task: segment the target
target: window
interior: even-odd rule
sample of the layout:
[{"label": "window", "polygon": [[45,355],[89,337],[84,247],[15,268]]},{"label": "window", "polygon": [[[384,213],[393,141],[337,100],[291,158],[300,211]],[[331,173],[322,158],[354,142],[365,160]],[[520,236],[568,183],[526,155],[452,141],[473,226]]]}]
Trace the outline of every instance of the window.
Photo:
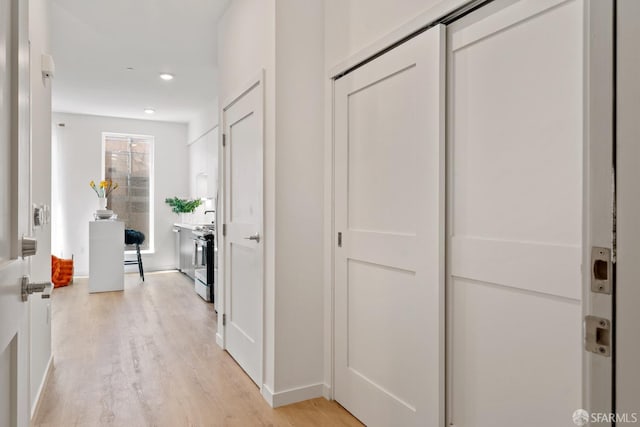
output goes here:
[{"label": "window", "polygon": [[124,221],[126,228],[131,228],[142,232],[147,237],[140,249],[153,253],[154,246],[153,225],[154,221],[153,214],[153,148],[154,140],[152,136],[103,133],[103,156],[104,178],[118,184],[118,188],[109,195],[106,206],[118,215],[118,219]]}]

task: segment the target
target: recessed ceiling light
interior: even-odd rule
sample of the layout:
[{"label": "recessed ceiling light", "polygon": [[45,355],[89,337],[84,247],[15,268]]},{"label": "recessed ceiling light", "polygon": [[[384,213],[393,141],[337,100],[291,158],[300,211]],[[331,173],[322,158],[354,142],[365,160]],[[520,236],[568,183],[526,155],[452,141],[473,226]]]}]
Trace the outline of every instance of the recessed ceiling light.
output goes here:
[{"label": "recessed ceiling light", "polygon": [[174,79],[174,75],[173,75],[169,73],[162,73],[158,76],[160,76],[160,78],[166,81],[170,81],[170,80]]},{"label": "recessed ceiling light", "polygon": [[128,71],[132,71],[135,69],[132,67],[127,67],[126,70]]},{"label": "recessed ceiling light", "polygon": [[155,110],[151,108],[145,108],[144,111],[146,114],[154,114],[155,112]]}]

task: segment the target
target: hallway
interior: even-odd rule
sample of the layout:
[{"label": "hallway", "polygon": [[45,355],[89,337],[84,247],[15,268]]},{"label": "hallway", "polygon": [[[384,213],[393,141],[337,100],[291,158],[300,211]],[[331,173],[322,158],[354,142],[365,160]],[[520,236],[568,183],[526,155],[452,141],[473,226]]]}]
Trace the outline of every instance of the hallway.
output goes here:
[{"label": "hallway", "polygon": [[66,427],[71,426],[202,426],[354,426],[362,425],[338,404],[320,398],[276,409],[269,408],[255,385],[229,355],[215,344],[216,323],[212,304],[205,303],[193,292],[193,283],[179,272],[149,274],[145,283],[139,283],[137,274],[125,276],[125,291],[100,294],[88,294],[86,279],[79,279],[69,287],[56,289],[52,294],[53,340],[53,368],[34,419],[34,426]]}]

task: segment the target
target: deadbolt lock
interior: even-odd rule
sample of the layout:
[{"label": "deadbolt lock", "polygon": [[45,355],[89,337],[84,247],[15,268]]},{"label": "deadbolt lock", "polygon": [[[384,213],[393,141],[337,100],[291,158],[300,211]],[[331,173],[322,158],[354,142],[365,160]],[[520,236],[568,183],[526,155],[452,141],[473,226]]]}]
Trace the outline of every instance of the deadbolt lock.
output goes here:
[{"label": "deadbolt lock", "polygon": [[24,258],[36,255],[37,251],[37,239],[30,237],[24,237],[23,235],[21,242],[22,257]]}]

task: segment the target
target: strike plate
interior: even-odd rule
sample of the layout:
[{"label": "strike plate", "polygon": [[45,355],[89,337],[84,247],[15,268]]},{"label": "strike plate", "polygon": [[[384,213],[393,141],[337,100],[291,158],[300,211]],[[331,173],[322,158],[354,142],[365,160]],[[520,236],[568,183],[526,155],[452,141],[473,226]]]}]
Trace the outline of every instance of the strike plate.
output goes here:
[{"label": "strike plate", "polygon": [[607,357],[611,357],[611,322],[607,319],[594,316],[585,316],[585,347],[587,351]]},{"label": "strike plate", "polygon": [[591,291],[595,293],[606,294],[610,295],[612,292],[612,282],[611,278],[612,274],[611,250],[607,248],[597,247],[592,247],[591,268]]}]

